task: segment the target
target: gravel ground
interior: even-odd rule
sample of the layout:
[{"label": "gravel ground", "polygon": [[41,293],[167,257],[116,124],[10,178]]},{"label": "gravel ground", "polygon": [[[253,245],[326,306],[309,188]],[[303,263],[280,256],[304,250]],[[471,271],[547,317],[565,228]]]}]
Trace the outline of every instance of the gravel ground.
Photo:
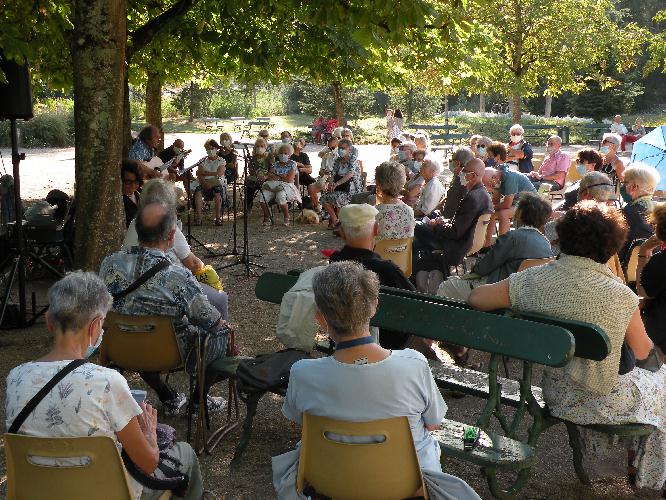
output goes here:
[{"label": "gravel ground", "polygon": [[[254,423],[254,434],[238,468],[230,469],[230,463],[239,435],[239,430],[226,438],[211,455],[200,457],[206,488],[212,490],[216,497],[231,499],[260,499],[275,498],[271,480],[270,457],[292,449],[299,438],[299,429],[284,418],[280,413],[281,398],[267,394],[260,403]],[[592,487],[580,486],[574,472],[565,427],[559,424],[545,432],[539,440],[537,463],[527,484],[521,492],[520,498],[555,498],[559,499],[588,498],[633,498],[633,493],[622,476],[595,480]],[[268,228],[262,227],[259,207],[255,207],[249,221],[250,252],[259,256],[253,260],[274,272],[323,264],[320,250],[340,248],[341,244],[322,224],[318,226],[295,224],[290,227],[277,226]],[[243,353],[249,355],[274,351],[281,348],[273,333],[278,313],[278,306],[260,302],[254,296],[255,278],[245,278],[242,265],[219,271],[230,298],[230,317]],[[0,332],[0,391],[4,394],[6,373],[14,366],[42,355],[48,348],[50,340],[41,317],[34,326],[26,329]],[[206,214],[205,226],[194,228],[194,235],[217,251],[232,251],[232,219],[219,228],[210,223],[211,214]],[[485,480],[476,466],[450,459],[445,461],[445,470],[468,481],[483,498],[491,498]],[[455,399],[445,394],[449,410],[447,417],[472,424],[482,409],[483,401],[470,397]],[[48,185],[61,188],[68,186],[68,174],[59,168],[49,170]],[[28,289],[36,291],[38,304],[45,304],[44,292],[49,285],[49,281],[31,281]],[[186,418],[170,418],[160,414],[160,420],[175,426],[181,439],[185,438]],[[193,249],[204,261],[217,267],[234,261],[232,257],[209,259],[202,248]],[[171,380],[184,389],[187,381],[182,374],[174,374]],[[65,159],[74,152],[67,150],[44,153]],[[238,250],[242,250],[242,218],[238,218]],[[487,356],[474,352],[472,363],[487,363]],[[43,159],[30,173],[35,175],[50,163]],[[136,376],[130,376],[130,386],[141,387],[141,380]],[[224,383],[213,389],[214,394],[225,395]],[[5,483],[4,460],[0,464],[0,482]],[[380,149],[367,150],[371,157],[376,157]],[[0,497],[4,496],[4,483],[0,487]],[[4,418],[4,404],[0,410],[0,417]],[[39,196],[40,190],[35,189],[30,193]],[[519,373],[517,363],[512,371]]]}]

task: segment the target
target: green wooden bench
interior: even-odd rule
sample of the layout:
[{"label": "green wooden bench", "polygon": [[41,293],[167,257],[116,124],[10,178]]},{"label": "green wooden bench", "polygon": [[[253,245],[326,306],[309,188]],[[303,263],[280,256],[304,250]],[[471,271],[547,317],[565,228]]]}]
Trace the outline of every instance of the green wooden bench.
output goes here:
[{"label": "green wooden bench", "polygon": [[252,132],[258,133],[261,130],[270,128],[271,124],[270,121],[264,120],[252,120],[243,124],[241,134],[241,139],[246,135],[251,138]]},{"label": "green wooden bench", "polygon": [[[583,468],[577,426],[551,416],[543,400],[541,389],[532,384],[533,363],[549,366],[563,366],[574,356],[597,360],[605,359],[611,349],[605,332],[594,325],[533,314],[502,311],[487,313],[474,310],[466,303],[440,297],[382,286],[380,293],[380,305],[371,325],[396,330],[395,324],[400,324],[402,332],[464,346],[491,354],[487,373],[431,361],[431,369],[439,387],[487,399],[486,404],[475,425],[484,430],[482,442],[493,443],[470,452],[463,450],[459,431],[464,423],[445,421],[436,436],[445,455],[480,465],[494,496],[498,498],[512,497],[520,490],[529,476],[529,470],[534,462],[538,437],[547,428],[561,422],[566,424],[573,452],[574,466],[580,481],[589,484],[589,479]],[[290,271],[290,275],[264,273],[257,284],[256,295],[262,300],[278,304],[297,279],[298,271]],[[628,424],[624,425],[591,425],[586,427],[599,432],[621,436],[638,436],[651,433],[654,429],[651,425]],[[499,376],[500,365],[508,356],[523,362],[521,377],[516,380]],[[496,474],[498,470],[512,470],[516,475],[507,487],[501,486]],[[519,441],[516,434],[527,414],[532,418],[526,441]],[[493,418],[497,420],[504,434],[500,435],[487,430]],[[513,408],[514,414],[510,418],[505,414],[503,405]],[[330,352],[330,346],[323,342],[318,349]]]},{"label": "green wooden bench", "polygon": [[448,132],[458,129],[458,125],[440,124],[408,124],[407,128],[418,130],[432,131],[437,130],[437,131],[442,130]]},{"label": "green wooden bench", "polygon": [[602,138],[603,134],[610,132],[610,125],[602,123],[588,123],[583,125],[582,129],[583,135],[586,138],[588,145],[599,146]]}]

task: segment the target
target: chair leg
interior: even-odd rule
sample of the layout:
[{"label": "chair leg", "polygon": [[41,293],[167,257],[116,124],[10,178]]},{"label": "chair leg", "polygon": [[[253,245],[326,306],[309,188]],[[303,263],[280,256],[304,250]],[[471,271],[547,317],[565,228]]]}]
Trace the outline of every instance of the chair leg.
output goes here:
[{"label": "chair leg", "polygon": [[575,424],[571,422],[565,421],[569,438],[569,443],[572,449],[573,453],[574,468],[577,476],[582,484],[589,485],[591,484],[590,478],[584,468],[583,461],[583,456],[580,432]]},{"label": "chair leg", "polygon": [[249,442],[252,434],[253,426],[253,420],[256,414],[258,404],[261,398],[265,393],[253,393],[248,396],[246,402],[247,411],[245,419],[243,423],[243,431],[240,439],[235,451],[231,464],[233,466],[239,465],[241,457]]}]

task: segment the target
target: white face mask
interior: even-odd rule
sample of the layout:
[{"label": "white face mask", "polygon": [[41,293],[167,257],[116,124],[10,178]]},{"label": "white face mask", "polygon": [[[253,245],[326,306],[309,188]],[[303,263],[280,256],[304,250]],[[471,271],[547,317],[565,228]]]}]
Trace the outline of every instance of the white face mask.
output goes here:
[{"label": "white face mask", "polygon": [[522,141],[523,139],[523,135],[512,135],[511,137],[511,141],[515,143],[518,143]]},{"label": "white face mask", "polygon": [[266,149],[265,147],[261,146],[260,147],[256,147],[256,154],[261,155],[263,155],[265,153]]},{"label": "white face mask", "polygon": [[86,351],[84,355],[85,358],[88,358],[94,354],[100,346],[101,345],[104,332],[103,328],[101,328],[100,331],[98,338],[94,346],[91,343],[91,338],[89,341],[89,345],[86,349]]},{"label": "white face mask", "polygon": [[213,149],[208,149],[207,152],[208,155],[211,159],[216,157],[217,155],[217,150]]},{"label": "white face mask", "polygon": [[289,155],[287,154],[280,154],[279,157],[279,161],[285,163],[289,160]]},{"label": "white face mask", "polygon": [[283,138],[282,139],[282,143],[288,144],[291,143],[291,138],[289,137],[285,137]]},{"label": "white face mask", "polygon": [[182,148],[181,148],[174,146],[173,145],[173,150],[176,154],[180,154],[182,152]]},{"label": "white face mask", "polygon": [[349,150],[345,149],[338,148],[338,155],[343,158],[347,156],[348,152],[348,151]]}]

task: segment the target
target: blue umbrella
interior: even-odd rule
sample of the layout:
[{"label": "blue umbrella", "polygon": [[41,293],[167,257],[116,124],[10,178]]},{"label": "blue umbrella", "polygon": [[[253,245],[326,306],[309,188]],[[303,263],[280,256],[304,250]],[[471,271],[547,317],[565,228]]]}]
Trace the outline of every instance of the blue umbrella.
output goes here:
[{"label": "blue umbrella", "polygon": [[666,190],[666,126],[662,125],[657,127],[634,144],[631,158],[631,162],[642,162],[655,167],[659,171],[661,179],[656,190]]}]

